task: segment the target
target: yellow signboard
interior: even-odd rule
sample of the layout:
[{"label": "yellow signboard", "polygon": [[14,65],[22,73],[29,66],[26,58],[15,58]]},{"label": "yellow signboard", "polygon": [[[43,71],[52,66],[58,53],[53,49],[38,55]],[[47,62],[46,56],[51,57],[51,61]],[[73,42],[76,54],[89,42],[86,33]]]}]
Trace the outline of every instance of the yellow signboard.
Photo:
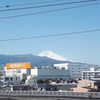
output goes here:
[{"label": "yellow signboard", "polygon": [[24,68],[30,68],[30,62],[25,62],[21,63],[7,63],[6,65],[7,69],[11,69]]}]

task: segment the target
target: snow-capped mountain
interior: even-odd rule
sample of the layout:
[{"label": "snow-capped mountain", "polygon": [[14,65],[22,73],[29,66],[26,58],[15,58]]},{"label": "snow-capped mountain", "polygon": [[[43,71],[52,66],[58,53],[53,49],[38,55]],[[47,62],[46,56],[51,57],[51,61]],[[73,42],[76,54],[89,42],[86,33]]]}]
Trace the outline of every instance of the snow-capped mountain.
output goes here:
[{"label": "snow-capped mountain", "polygon": [[67,59],[56,54],[51,51],[43,51],[43,52],[38,55],[38,56],[51,58],[52,59],[63,61],[71,61]]}]

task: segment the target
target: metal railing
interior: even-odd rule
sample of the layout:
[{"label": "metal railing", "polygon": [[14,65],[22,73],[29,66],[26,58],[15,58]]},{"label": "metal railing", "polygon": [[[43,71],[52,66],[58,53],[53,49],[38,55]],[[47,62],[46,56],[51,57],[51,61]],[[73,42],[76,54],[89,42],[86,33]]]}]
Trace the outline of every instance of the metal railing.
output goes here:
[{"label": "metal railing", "polygon": [[54,97],[77,97],[82,98],[80,97],[85,98],[100,98],[100,92],[79,92],[65,91],[0,91],[0,96],[38,96],[43,97],[41,96]]}]

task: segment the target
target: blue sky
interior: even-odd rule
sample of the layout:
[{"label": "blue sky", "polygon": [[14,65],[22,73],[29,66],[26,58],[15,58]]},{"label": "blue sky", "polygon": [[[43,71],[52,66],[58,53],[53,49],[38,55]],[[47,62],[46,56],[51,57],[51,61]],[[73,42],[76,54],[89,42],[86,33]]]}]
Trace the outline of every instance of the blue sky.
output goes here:
[{"label": "blue sky", "polygon": [[[7,19],[0,19],[0,40],[6,39],[19,38],[31,37],[45,35],[59,34],[71,32],[82,31],[86,30],[99,29],[100,27],[100,4],[99,4],[97,5],[96,5],[85,7],[78,8],[66,10],[55,12],[41,14],[29,16],[15,18]],[[35,39],[31,39],[15,41],[0,41],[0,54],[12,55],[17,54],[31,54],[36,55],[40,53],[44,50],[49,50],[66,58],[75,61],[88,63],[95,64],[100,64],[100,32],[93,32],[89,33],[85,33],[81,34],[70,35],[55,37],[43,38]],[[79,4],[67,5],[52,7],[41,8],[25,10],[15,11],[4,12],[0,12],[0,18],[9,16],[14,15],[18,15],[22,14],[39,12],[49,10],[58,9],[62,8],[75,6],[85,4],[95,3],[100,2],[100,1],[96,1],[96,2],[85,3]],[[12,5],[19,4],[30,3],[44,1],[51,1],[49,0],[30,0],[32,1],[26,0],[0,0],[0,6]],[[80,1],[78,0],[63,0],[61,1],[56,2],[41,4],[30,5],[28,6],[33,6],[51,4],[68,2],[75,1]],[[2,10],[8,8],[0,8]],[[23,7],[29,7],[27,6],[20,6]],[[16,8],[18,7],[14,7],[12,8]]]}]

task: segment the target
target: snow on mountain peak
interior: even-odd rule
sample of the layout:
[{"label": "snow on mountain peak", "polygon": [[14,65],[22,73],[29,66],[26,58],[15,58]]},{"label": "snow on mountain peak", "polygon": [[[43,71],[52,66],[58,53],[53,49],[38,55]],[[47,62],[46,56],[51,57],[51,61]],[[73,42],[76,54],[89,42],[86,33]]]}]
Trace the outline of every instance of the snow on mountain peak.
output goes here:
[{"label": "snow on mountain peak", "polygon": [[51,51],[43,51],[43,52],[38,55],[38,56],[51,58],[52,59],[63,61],[69,61],[69,60],[56,54]]}]

